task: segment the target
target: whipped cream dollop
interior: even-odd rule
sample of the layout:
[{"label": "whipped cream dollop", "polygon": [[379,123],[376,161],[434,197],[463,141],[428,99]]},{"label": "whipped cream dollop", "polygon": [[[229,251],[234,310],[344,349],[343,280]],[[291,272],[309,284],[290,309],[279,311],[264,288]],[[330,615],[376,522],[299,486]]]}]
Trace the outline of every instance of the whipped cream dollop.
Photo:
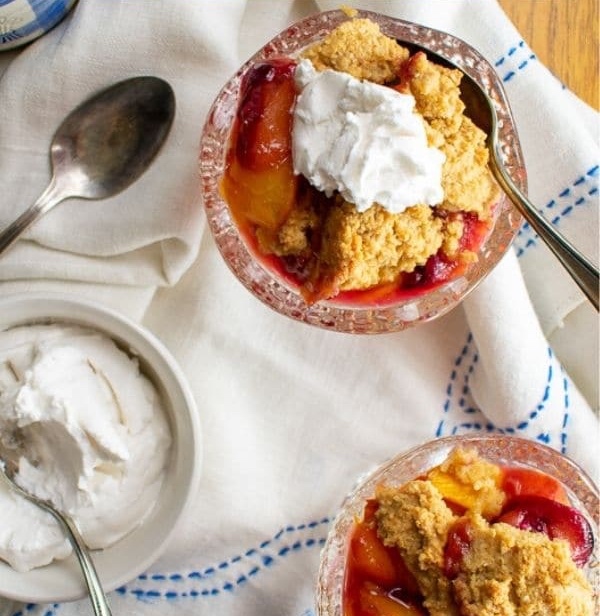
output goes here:
[{"label": "whipped cream dollop", "polygon": [[[171,437],[163,402],[151,381],[140,372],[138,361],[124,352],[108,337],[92,329],[76,326],[55,324],[17,327],[0,333],[0,457],[18,460],[19,468],[16,480],[25,490],[50,501],[59,509],[74,518],[88,546],[92,548],[106,548],[133,530],[151,510],[158,496],[169,458]],[[67,556],[71,549],[58,525],[50,515],[16,494],[4,483],[0,481],[0,557],[21,572]]]},{"label": "whipped cream dollop", "polygon": [[423,118],[414,111],[415,101],[413,95],[400,93],[391,88],[355,78],[348,74],[328,69],[317,73],[309,60],[303,59],[295,69],[295,82],[299,93],[294,110],[292,141],[294,172],[305,176],[312,185],[330,197],[337,190],[347,202],[354,203],[358,211],[365,211],[376,202],[394,214],[416,204],[436,205],[442,201],[444,195],[441,183],[442,166],[446,158],[441,151],[428,145]]}]

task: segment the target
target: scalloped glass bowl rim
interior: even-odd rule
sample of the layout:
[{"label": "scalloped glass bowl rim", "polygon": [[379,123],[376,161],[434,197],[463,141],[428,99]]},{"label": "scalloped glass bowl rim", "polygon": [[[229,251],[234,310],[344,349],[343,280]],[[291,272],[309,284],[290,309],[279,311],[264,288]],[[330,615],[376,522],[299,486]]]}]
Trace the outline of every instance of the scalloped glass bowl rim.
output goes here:
[{"label": "scalloped glass bowl rim", "polygon": [[[292,55],[319,39],[348,17],[341,11],[335,10],[317,14],[295,23],[270,41],[241,67],[222,89],[209,111],[201,139],[199,164],[203,196],[209,226],[224,260],[241,283],[261,301],[285,316],[327,329],[356,333],[381,333],[401,330],[443,315],[460,303],[493,268],[508,249],[521,223],[521,218],[505,195],[501,195],[494,227],[481,250],[479,262],[470,267],[465,274],[436,289],[391,305],[375,306],[343,306],[333,300],[307,305],[298,292],[257,259],[242,237],[219,190],[219,182],[224,169],[227,144],[236,109],[241,77],[255,62],[279,55]],[[358,16],[368,18],[378,23],[384,33],[397,38],[420,43],[453,61],[480,83],[495,103],[499,119],[499,139],[508,172],[522,190],[526,190],[526,176],[518,137],[502,85],[492,66],[475,49],[456,37],[430,28],[368,11],[359,11]]]},{"label": "scalloped glass bowl rim", "polygon": [[475,447],[482,456],[492,461],[509,465],[522,465],[544,471],[558,479],[565,485],[574,503],[586,516],[592,525],[595,540],[591,563],[585,567],[597,597],[600,581],[600,504],[598,488],[584,470],[568,457],[544,444],[520,437],[499,435],[474,436],[470,435],[456,435],[428,441],[399,454],[358,479],[354,487],[344,499],[330,529],[322,551],[316,590],[317,616],[342,616],[342,603],[343,581],[348,538],[354,520],[362,515],[365,501],[374,494],[375,487],[384,482],[389,485],[401,485],[425,472],[445,459],[450,451],[457,446]]}]

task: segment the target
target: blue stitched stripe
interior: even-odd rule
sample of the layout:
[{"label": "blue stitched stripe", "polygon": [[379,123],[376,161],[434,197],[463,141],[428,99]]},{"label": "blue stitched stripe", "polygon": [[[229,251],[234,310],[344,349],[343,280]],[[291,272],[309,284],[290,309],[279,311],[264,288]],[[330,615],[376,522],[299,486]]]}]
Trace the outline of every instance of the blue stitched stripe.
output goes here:
[{"label": "blue stitched stripe", "polygon": [[[498,69],[506,64],[509,59],[517,61],[518,63],[514,69],[509,69],[501,76],[502,82],[507,82],[514,78],[517,74],[528,66],[533,61],[538,59],[525,44],[526,43],[522,40],[508,49],[507,53],[494,62],[494,67]],[[527,57],[520,60],[516,60],[517,56],[520,56],[523,51],[527,53]]]},{"label": "blue stitched stripe", "polygon": [[[515,426],[495,426],[492,422],[482,423],[475,420],[461,422],[449,428],[451,435],[457,434],[460,430],[496,432],[503,434],[514,434],[528,429],[534,420],[536,420],[545,409],[551,394],[551,387],[554,380],[554,356],[551,348],[547,346],[548,365],[546,383],[539,402],[527,412],[527,418],[521,421]],[[443,405],[443,412],[446,416],[453,408],[467,415],[475,417],[479,414],[483,417],[481,410],[470,403],[470,380],[478,356],[476,350],[470,353],[470,366],[465,370],[464,379],[464,384],[460,389],[460,394],[454,400],[454,384],[457,378],[457,371],[453,369],[450,376],[450,381],[446,388],[447,397]],[[440,420],[435,431],[435,436],[439,438],[446,432],[447,420]],[[454,365],[460,363],[469,355],[470,345],[466,344],[462,348],[458,357],[461,361],[454,360]],[[543,440],[547,435],[540,434],[537,438]],[[468,341],[472,340],[471,334]]]},{"label": "blue stitched stripe", "polygon": [[570,397],[569,382],[563,370],[563,388],[564,404],[565,412],[563,418],[561,437],[561,453],[566,454],[567,452],[567,444],[568,434],[567,429],[569,425],[570,421]]},{"label": "blue stitched stripe", "polygon": [[[119,588],[118,593],[123,596],[129,596],[141,601],[192,599],[200,597],[210,598],[226,592],[230,594],[264,571],[273,566],[280,560],[306,549],[322,549],[327,538],[310,536],[303,538],[295,537],[291,543],[282,545],[275,553],[264,552],[291,535],[296,535],[301,532],[311,532],[322,526],[329,526],[331,518],[327,516],[296,525],[288,525],[282,528],[270,539],[262,542],[260,548],[251,547],[244,552],[200,571],[164,573],[158,572],[138,576],[138,583],[153,583],[176,582],[178,587],[171,586],[163,590],[154,586],[147,589],[139,586],[126,585]],[[190,583],[195,584],[204,582],[218,572],[222,575],[234,564],[249,561],[247,570],[237,572],[233,578],[220,582],[215,579],[211,587],[205,588],[189,587]],[[188,587],[180,588],[185,582]]]},{"label": "blue stitched stripe", "polygon": [[[234,580],[227,580],[210,588],[198,589],[194,588],[180,591],[172,587],[164,591],[154,588],[149,589],[121,587],[118,592],[123,595],[127,594],[142,601],[161,599],[171,600],[202,597],[213,597],[225,592],[231,593],[248,583],[249,579],[259,574],[263,568],[255,563],[247,572],[238,574]],[[283,558],[307,548],[314,548],[321,549],[325,543],[326,537],[312,538],[297,540],[290,545],[284,545],[278,552],[278,556]],[[263,567],[271,566],[276,560],[271,556],[265,555],[262,561]],[[173,575],[161,575],[161,579],[172,578]],[[175,574],[179,580],[184,578],[184,574]],[[330,522],[328,517],[321,520],[323,524]],[[296,530],[297,527],[289,526],[288,528]],[[222,565],[217,565],[217,570]],[[305,529],[308,525],[302,525]],[[186,578],[191,579],[190,574]],[[231,562],[231,560],[222,562]]]},{"label": "blue stitched stripe", "polygon": [[[581,195],[576,198],[571,203],[567,203],[559,213],[553,216],[550,220],[553,224],[559,224],[562,218],[571,215],[580,207],[588,203],[588,198],[595,199],[598,193],[598,186],[595,185],[588,189],[585,195]],[[600,167],[599,165],[594,165],[572,183],[572,185],[562,189],[558,196],[558,200],[565,200],[569,198],[574,198],[574,189],[585,189],[584,185],[588,182],[596,180]],[[525,221],[517,233],[517,238],[524,239],[524,234],[533,234],[526,241],[525,245],[515,246],[516,253],[519,258],[530,248],[537,245],[537,235],[533,233],[530,225]],[[557,199],[552,199],[546,204],[544,209],[548,210],[555,208],[558,204]],[[539,210],[542,214],[544,210]]]}]

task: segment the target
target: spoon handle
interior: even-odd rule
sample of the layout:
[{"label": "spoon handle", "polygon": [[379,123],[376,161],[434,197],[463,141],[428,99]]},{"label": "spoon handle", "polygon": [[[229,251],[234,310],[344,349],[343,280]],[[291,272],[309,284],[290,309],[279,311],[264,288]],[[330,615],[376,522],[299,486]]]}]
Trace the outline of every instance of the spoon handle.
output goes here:
[{"label": "spoon handle", "polygon": [[54,177],[51,182],[35,203],[26,210],[13,222],[10,225],[0,232],[0,255],[11,246],[32,223],[39,217],[65,198],[65,197],[59,189]]},{"label": "spoon handle", "polygon": [[499,155],[496,149],[492,147],[493,153],[490,163],[493,174],[502,188],[522,215],[563,265],[572,278],[592,304],[597,311],[599,308],[599,274],[598,269],[557,231],[538,211],[535,207],[519,190],[508,175],[499,159]]},{"label": "spoon handle", "polygon": [[71,545],[80,565],[88,590],[95,616],[112,616],[103,588],[86,545],[74,521],[67,515],[61,513],[47,501],[36,497],[22,488],[15,480],[15,474],[18,469],[18,463],[12,458],[0,459],[0,480],[4,480],[15,492],[52,515],[64,531]]},{"label": "spoon handle", "polygon": [[63,528],[72,546],[74,552],[80,564],[88,589],[95,616],[113,616],[109,606],[95,567],[83,540],[75,524],[70,517],[59,513],[56,511],[50,511],[59,522]]}]

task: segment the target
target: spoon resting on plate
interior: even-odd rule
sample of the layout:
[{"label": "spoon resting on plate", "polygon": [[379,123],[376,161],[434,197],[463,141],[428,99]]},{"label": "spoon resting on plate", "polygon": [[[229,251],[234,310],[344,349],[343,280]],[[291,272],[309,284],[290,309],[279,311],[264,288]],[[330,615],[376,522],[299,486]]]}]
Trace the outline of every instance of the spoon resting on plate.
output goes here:
[{"label": "spoon resting on plate", "polygon": [[599,307],[599,272],[597,267],[583,255],[551,225],[519,189],[508,174],[501,160],[498,145],[498,125],[497,116],[493,102],[478,83],[459,66],[446,58],[428,48],[412,42],[397,39],[400,44],[408,49],[411,54],[422,51],[437,63],[450,68],[459,70],[463,75],[460,86],[462,99],[465,105],[465,114],[481,129],[487,134],[486,144],[490,154],[490,168],[497,182],[519,212],[537,234],[542,239],[568,272],[597,311]]},{"label": "spoon resting on plate", "polygon": [[74,553],[80,565],[88,590],[95,616],[113,616],[89,551],[74,521],[68,515],[57,510],[51,502],[39,498],[22,488],[15,480],[15,476],[18,471],[17,463],[9,459],[0,459],[0,475],[16,493],[48,512],[56,519],[71,544]]},{"label": "spoon resting on plate", "polygon": [[38,218],[63,200],[73,197],[89,199],[103,199],[119,193],[131,184],[147,169],[168,135],[175,114],[175,98],[171,86],[162,79],[142,75],[119,82],[89,98],[71,112],[55,132],[50,149],[52,172],[51,182],[36,202],[0,233],[0,255]]}]

